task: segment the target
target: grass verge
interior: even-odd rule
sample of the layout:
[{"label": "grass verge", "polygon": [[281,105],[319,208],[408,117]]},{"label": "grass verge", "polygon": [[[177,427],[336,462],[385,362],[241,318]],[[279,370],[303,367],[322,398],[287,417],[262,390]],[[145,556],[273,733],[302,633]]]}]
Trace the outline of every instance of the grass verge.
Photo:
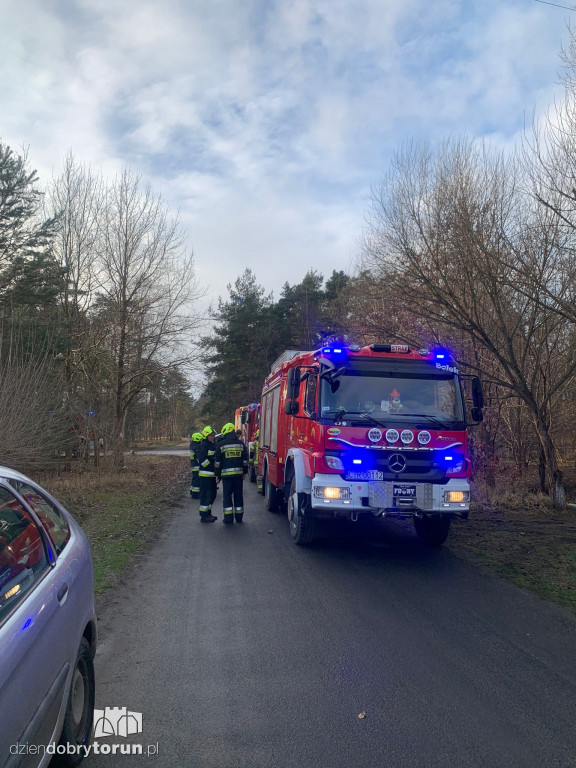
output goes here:
[{"label": "grass verge", "polygon": [[71,512],[87,534],[93,553],[96,596],[100,596],[116,582],[120,574],[133,562],[134,556],[144,551],[153,539],[166,517],[182,497],[189,485],[189,460],[183,457],[163,455],[125,456],[125,469],[120,472],[107,468],[44,478],[40,482]]},{"label": "grass verge", "polygon": [[525,503],[521,509],[473,505],[469,522],[455,522],[446,546],[454,553],[509,579],[518,586],[532,590],[544,597],[576,610],[576,509],[570,508],[565,512],[554,512],[542,503]]}]

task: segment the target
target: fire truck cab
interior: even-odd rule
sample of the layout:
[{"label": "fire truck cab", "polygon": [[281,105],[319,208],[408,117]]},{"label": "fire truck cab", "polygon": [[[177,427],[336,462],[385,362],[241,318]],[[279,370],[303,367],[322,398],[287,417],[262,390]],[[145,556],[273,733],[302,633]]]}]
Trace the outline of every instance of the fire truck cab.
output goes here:
[{"label": "fire truck cab", "polygon": [[[263,481],[262,488],[269,511],[286,508],[292,537],[298,545],[313,541],[316,519],[343,517],[355,522],[362,516],[413,518],[417,535],[431,545],[441,545],[447,538],[452,517],[468,518],[470,496],[466,412],[458,365],[446,350],[413,349],[402,344],[374,344],[362,348],[333,345],[314,351],[286,351],[278,358],[264,384],[261,403],[258,469]],[[472,383],[474,406],[471,412],[474,422],[482,421],[482,392],[480,380],[474,377]]]}]

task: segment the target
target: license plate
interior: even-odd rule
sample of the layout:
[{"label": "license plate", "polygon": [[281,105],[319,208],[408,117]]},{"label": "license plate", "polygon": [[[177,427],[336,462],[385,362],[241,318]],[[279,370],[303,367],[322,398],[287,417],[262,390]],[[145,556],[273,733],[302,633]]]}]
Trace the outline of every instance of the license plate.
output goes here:
[{"label": "license plate", "polygon": [[378,481],[383,481],[384,477],[383,471],[371,470],[370,471],[358,472],[351,471],[347,475],[347,479],[350,480]]},{"label": "license plate", "polygon": [[396,497],[411,498],[415,498],[416,494],[416,486],[407,486],[393,485],[393,496]]}]

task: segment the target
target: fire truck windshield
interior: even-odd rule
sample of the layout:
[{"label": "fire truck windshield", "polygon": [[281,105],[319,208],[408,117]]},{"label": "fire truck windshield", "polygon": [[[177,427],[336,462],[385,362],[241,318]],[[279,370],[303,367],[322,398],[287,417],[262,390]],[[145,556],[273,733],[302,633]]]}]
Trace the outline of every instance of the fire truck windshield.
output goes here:
[{"label": "fire truck windshield", "polygon": [[464,418],[463,405],[459,383],[456,376],[447,373],[437,374],[431,371],[409,372],[405,370],[380,370],[372,368],[362,368],[356,365],[338,378],[340,385],[334,393],[328,381],[322,380],[320,402],[322,418],[329,420],[340,420],[346,413],[352,421],[355,414],[363,418],[362,413],[379,422],[423,419],[443,425],[447,422],[462,422]]}]

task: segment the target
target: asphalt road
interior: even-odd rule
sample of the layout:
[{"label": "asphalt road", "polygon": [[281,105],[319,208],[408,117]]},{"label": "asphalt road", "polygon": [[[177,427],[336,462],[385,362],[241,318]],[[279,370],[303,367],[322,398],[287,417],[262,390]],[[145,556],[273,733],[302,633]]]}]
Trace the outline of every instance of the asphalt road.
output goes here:
[{"label": "asphalt road", "polygon": [[141,766],[182,768],[536,768],[576,766],[576,616],[483,572],[452,555],[448,547],[429,551],[418,542],[409,526],[387,521],[365,527],[340,525],[311,548],[296,547],[291,541],[285,516],[268,513],[253,484],[245,483],[246,509],[244,525],[222,526],[221,492],[215,504],[218,523],[200,525],[196,501],[183,500],[181,509],[167,511],[166,526],[155,547],[111,597],[100,617],[100,647],[96,660],[97,708],[124,707],[143,714],[143,733],[123,739],[120,735],[97,739],[99,748],[141,743],[144,755],[91,755],[84,764],[89,768]]}]

